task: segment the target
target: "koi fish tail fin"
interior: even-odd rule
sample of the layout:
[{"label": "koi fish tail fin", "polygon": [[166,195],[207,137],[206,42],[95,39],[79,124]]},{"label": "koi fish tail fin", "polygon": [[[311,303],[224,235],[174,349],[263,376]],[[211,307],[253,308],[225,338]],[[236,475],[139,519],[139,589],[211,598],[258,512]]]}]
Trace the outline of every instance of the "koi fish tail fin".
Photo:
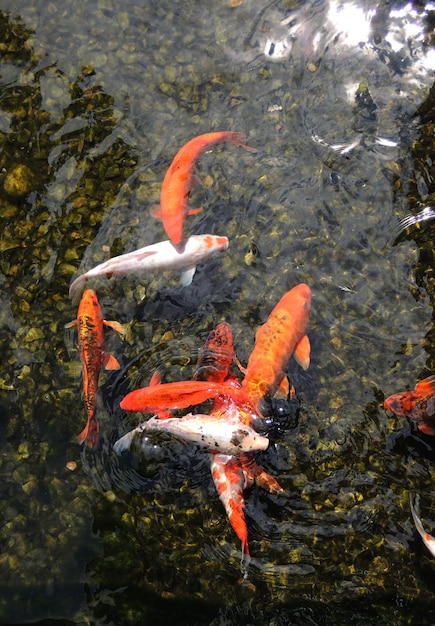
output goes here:
[{"label": "koi fish tail fin", "polygon": [[86,442],[87,446],[91,447],[95,447],[97,445],[99,436],[99,425],[98,420],[96,416],[96,412],[93,412],[88,418],[87,424],[83,430],[78,436],[78,441],[81,443]]},{"label": "koi fish tail fin", "polygon": [[242,545],[242,561],[244,556],[248,558],[250,557],[250,554],[248,542],[248,534],[247,527],[245,519],[242,508],[243,507],[235,505],[235,503],[230,501],[231,511],[228,515],[229,520],[232,527],[234,531],[240,540]]},{"label": "koi fish tail fin", "polygon": [[242,547],[242,552],[240,568],[244,581],[247,581],[248,577],[249,567],[251,559],[250,554],[245,552],[244,551]]},{"label": "koi fish tail fin", "polygon": [[82,290],[87,281],[87,274],[83,274],[79,276],[71,283],[71,284],[69,288],[69,298],[74,301],[80,290],[81,291]]}]

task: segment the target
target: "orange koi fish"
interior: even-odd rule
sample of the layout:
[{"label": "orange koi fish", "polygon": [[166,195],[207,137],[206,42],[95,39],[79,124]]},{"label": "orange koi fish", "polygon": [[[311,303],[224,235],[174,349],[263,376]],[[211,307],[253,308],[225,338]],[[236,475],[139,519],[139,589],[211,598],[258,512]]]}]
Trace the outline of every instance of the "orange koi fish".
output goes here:
[{"label": "orange koi fish", "polygon": [[385,408],[396,414],[397,416],[415,419],[418,429],[429,435],[435,436],[435,376],[431,376],[419,382],[418,382],[413,391],[407,391],[394,394],[385,399],[384,404]]},{"label": "orange koi fish", "polygon": [[310,361],[310,344],[306,332],[308,326],[311,302],[311,290],[306,284],[301,283],[286,293],[271,312],[267,321],[257,330],[254,349],[249,358],[246,370],[246,375],[242,382],[242,387],[247,393],[251,401],[259,408],[265,397],[273,397],[280,386],[283,393],[287,396],[289,391],[287,378],[284,370],[292,354],[304,370],[308,368]]},{"label": "orange koi fish", "polygon": [[130,411],[157,413],[163,409],[182,409],[194,405],[200,404],[205,401],[211,399],[225,398],[229,397],[233,402],[247,411],[252,412],[253,417],[262,417],[258,410],[253,407],[248,398],[246,392],[241,389],[239,385],[230,381],[222,383],[203,381],[190,380],[161,384],[155,384],[135,390],[127,394],[120,403],[121,408]]},{"label": "orange koi fish", "polygon": [[186,215],[196,213],[202,209],[188,209],[187,204],[190,192],[193,171],[193,167],[203,153],[217,143],[226,142],[233,143],[253,152],[257,150],[241,143],[245,138],[244,134],[237,132],[221,131],[202,134],[190,140],[179,150],[166,173],[161,187],[160,204],[159,210],[154,212],[155,216],[161,217],[166,233],[174,245],[180,244],[183,240],[183,229]]},{"label": "orange koi fish", "polygon": [[103,320],[103,314],[97,296],[93,290],[84,290],[79,306],[77,319],[67,324],[67,328],[78,326],[78,341],[83,370],[83,381],[84,399],[87,415],[87,423],[84,429],[77,438],[81,442],[85,441],[90,446],[95,446],[98,441],[99,426],[96,414],[98,383],[101,367],[111,370],[120,368],[119,364],[115,357],[105,352],[104,325],[110,327],[120,333],[124,333],[124,329],[118,322]]}]

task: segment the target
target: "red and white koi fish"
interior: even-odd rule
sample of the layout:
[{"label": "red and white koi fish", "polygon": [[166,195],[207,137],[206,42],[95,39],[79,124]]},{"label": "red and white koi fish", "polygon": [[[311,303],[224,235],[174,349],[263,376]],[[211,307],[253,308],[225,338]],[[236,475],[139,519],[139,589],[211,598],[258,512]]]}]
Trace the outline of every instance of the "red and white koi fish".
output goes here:
[{"label": "red and white koi fish", "polygon": [[419,382],[418,382],[413,391],[407,391],[398,393],[391,395],[383,402],[386,409],[391,411],[401,417],[405,417],[416,420],[416,424],[419,430],[429,435],[435,436],[435,376],[431,376]]},{"label": "red and white koi fish", "polygon": [[242,387],[247,393],[253,404],[259,408],[264,397],[273,397],[280,386],[284,394],[288,396],[288,381],[284,370],[292,354],[304,370],[308,368],[310,361],[310,344],[306,333],[309,321],[311,301],[311,290],[306,284],[301,283],[286,293],[271,312],[267,321],[257,330],[254,348],[248,360],[245,377],[242,382]]},{"label": "red and white koi fish", "polygon": [[[210,458],[212,477],[220,499],[224,507],[231,525],[242,545],[242,560],[245,556],[248,563],[250,557],[247,526],[244,514],[244,502],[243,490],[251,486],[255,480],[258,484],[272,493],[281,493],[283,490],[277,481],[255,462],[251,455],[245,453],[230,455],[215,451],[211,451]],[[200,353],[194,377],[202,377],[220,382],[232,380],[234,384],[238,384],[230,373],[230,367],[233,360],[242,369],[234,353],[231,327],[225,323],[221,323],[209,334],[203,348]],[[234,410],[228,397],[221,397],[214,400],[210,415],[225,423],[228,411]],[[250,412],[239,411],[239,417],[244,424],[251,424]]]},{"label": "red and white koi fish", "polygon": [[425,531],[420,518],[417,513],[417,509],[419,502],[419,495],[416,496],[415,507],[412,501],[412,496],[410,493],[410,505],[413,518],[416,527],[425,545],[432,555],[435,556],[435,538],[431,535]]},{"label": "red and white koi fish", "polygon": [[237,382],[230,381],[221,383],[205,381],[188,380],[176,382],[150,385],[128,393],[120,403],[120,408],[131,411],[150,413],[157,413],[163,409],[168,410],[181,409],[204,402],[210,399],[227,398],[243,410],[248,412],[254,418],[262,417],[258,410],[253,407],[248,398],[246,393]]},{"label": "red and white koi fish", "polygon": [[228,238],[212,235],[195,235],[188,238],[182,251],[177,251],[168,239],[116,257],[111,258],[78,277],[70,284],[69,297],[73,298],[89,279],[105,276],[133,274],[137,275],[176,270],[182,270],[182,286],[188,286],[192,281],[197,265],[213,254],[228,248]]},{"label": "red and white koi fish", "polygon": [[232,527],[242,544],[242,554],[249,560],[250,554],[248,540],[247,526],[243,510],[245,503],[242,490],[249,488],[255,480],[258,484],[272,493],[282,493],[283,490],[277,481],[271,476],[247,454],[231,455],[216,452],[212,452],[210,456],[212,477],[220,499],[224,507]]},{"label": "red and white koi fish", "polygon": [[196,213],[202,209],[188,209],[187,205],[192,181],[193,167],[203,153],[218,143],[227,142],[238,145],[250,151],[257,151],[241,142],[246,138],[244,134],[237,132],[221,131],[202,134],[190,140],[178,151],[166,173],[161,187],[160,206],[158,211],[154,210],[154,215],[161,218],[166,232],[172,243],[178,246],[183,240],[183,231],[186,215]]},{"label": "red and white koi fish", "polygon": [[160,432],[171,434],[184,441],[195,443],[201,446],[227,454],[238,454],[244,452],[252,452],[266,449],[269,444],[269,440],[239,420],[236,409],[233,415],[224,420],[205,414],[194,414],[190,413],[180,418],[161,419],[154,417],[143,423],[116,442],[114,451],[122,451],[129,448],[134,438],[139,439],[145,434]]},{"label": "red and white koi fish", "polygon": [[103,315],[97,296],[94,291],[88,289],[83,293],[80,303],[76,320],[67,324],[67,328],[78,326],[78,341],[83,370],[83,385],[84,399],[87,415],[87,423],[84,429],[77,438],[81,442],[85,441],[90,446],[95,446],[98,441],[99,426],[96,414],[97,406],[97,396],[99,375],[102,367],[111,370],[120,368],[119,364],[115,357],[105,352],[105,344],[103,327],[107,326],[123,334],[125,329],[117,322],[104,320]]}]

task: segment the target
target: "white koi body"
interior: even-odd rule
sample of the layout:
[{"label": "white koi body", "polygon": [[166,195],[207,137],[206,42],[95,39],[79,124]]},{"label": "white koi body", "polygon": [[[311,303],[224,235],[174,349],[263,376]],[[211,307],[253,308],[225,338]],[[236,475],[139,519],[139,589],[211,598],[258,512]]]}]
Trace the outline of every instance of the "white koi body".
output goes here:
[{"label": "white koi body", "polygon": [[265,450],[269,444],[269,439],[259,434],[249,426],[237,419],[221,419],[204,414],[194,414],[190,413],[181,418],[175,418],[161,419],[154,417],[143,423],[115,443],[114,450],[120,452],[129,448],[134,438],[138,438],[145,434],[156,432],[163,432],[174,435],[180,439],[200,445],[210,450],[215,450],[225,454],[237,454]]},{"label": "white koi body", "polygon": [[412,497],[410,494],[410,504],[411,510],[415,525],[425,545],[432,555],[435,556],[435,538],[431,535],[426,532],[423,526],[420,518],[417,513],[417,509],[419,500],[419,496],[416,497],[415,508],[412,501]]},{"label": "white koi body", "polygon": [[227,249],[228,245],[228,238],[214,235],[198,235],[187,238],[183,250],[178,251],[169,240],[162,241],[128,253],[112,258],[98,265],[84,274],[78,277],[70,284],[69,297],[73,298],[89,279],[120,274],[148,274],[173,270],[179,270],[183,271],[182,282],[184,286],[189,285],[193,278],[197,265],[216,252]]}]

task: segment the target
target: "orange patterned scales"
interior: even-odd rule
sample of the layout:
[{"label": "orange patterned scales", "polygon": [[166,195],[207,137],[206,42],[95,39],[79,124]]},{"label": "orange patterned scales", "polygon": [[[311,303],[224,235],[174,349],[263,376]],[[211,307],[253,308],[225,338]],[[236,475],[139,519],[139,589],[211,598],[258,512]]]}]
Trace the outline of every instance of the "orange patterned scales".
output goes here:
[{"label": "orange patterned scales", "polygon": [[267,321],[257,330],[254,349],[249,358],[246,370],[246,375],[242,384],[252,402],[259,408],[264,397],[273,397],[280,387],[284,394],[288,395],[288,381],[284,370],[292,354],[303,369],[307,369],[310,362],[310,344],[306,332],[309,320],[311,301],[311,290],[306,284],[301,283],[286,293],[271,312]]},{"label": "orange patterned scales", "polygon": [[160,207],[153,211],[154,215],[161,218],[166,232],[172,243],[177,246],[183,242],[183,232],[186,215],[196,213],[202,209],[188,207],[188,201],[190,193],[194,166],[202,154],[218,143],[231,143],[242,147],[249,151],[256,152],[256,150],[242,143],[246,136],[240,132],[220,131],[206,133],[193,138],[180,148],[167,171],[162,184],[160,198]]},{"label": "orange patterned scales", "polygon": [[98,441],[99,427],[96,414],[97,406],[97,396],[99,375],[102,367],[109,369],[119,369],[119,364],[115,357],[105,352],[104,325],[124,334],[124,329],[118,322],[103,320],[103,314],[97,296],[93,290],[84,290],[78,310],[77,319],[65,326],[68,328],[78,326],[78,340],[83,370],[83,385],[84,399],[87,415],[87,423],[85,428],[78,437],[80,442],[86,441],[88,446],[95,446]]}]

